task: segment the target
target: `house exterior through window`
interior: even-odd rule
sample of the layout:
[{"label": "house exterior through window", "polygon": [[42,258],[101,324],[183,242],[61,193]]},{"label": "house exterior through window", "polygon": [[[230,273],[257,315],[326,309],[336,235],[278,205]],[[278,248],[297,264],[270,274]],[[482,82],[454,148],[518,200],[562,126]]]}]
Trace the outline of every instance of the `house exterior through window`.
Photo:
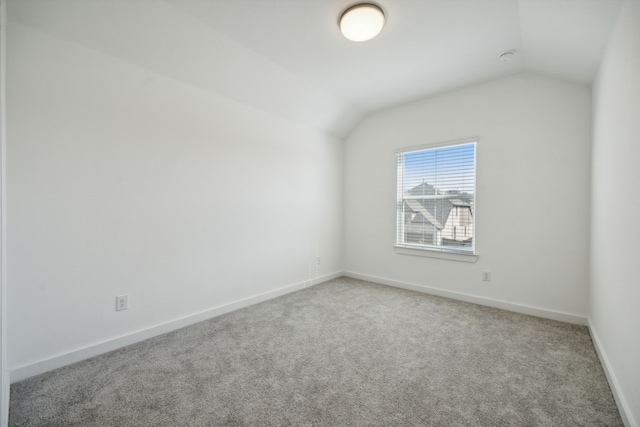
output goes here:
[{"label": "house exterior through window", "polygon": [[401,151],[397,152],[397,238],[396,245],[421,249],[475,254],[474,234],[475,230],[474,216],[475,210],[475,162],[476,140],[470,140]]}]

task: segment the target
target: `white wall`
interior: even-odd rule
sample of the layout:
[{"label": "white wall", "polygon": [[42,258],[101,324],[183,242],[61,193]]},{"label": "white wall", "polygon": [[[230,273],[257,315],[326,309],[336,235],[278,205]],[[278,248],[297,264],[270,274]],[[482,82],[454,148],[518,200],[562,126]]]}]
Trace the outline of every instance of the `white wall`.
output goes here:
[{"label": "white wall", "polygon": [[[558,318],[556,313],[573,315],[559,318],[585,323],[587,312],[589,222],[589,184],[591,109],[591,96],[589,88],[531,74],[520,74],[392,109],[370,116],[347,138],[345,152],[345,269],[360,276],[444,290],[448,296],[475,296],[472,300],[526,312],[520,305],[541,309],[532,313]],[[394,252],[396,183],[395,149],[464,138],[478,136],[477,155],[476,245],[479,258],[476,263],[471,263],[403,255]],[[481,271],[493,272],[492,283],[482,282]]]},{"label": "white wall", "polygon": [[640,2],[628,1],[623,8],[611,39],[594,88],[594,133],[592,157],[592,227],[590,286],[590,321],[592,332],[609,374],[618,402],[628,417],[629,425],[639,425],[640,418],[640,276],[640,200],[638,196],[640,173]]},{"label": "white wall", "polygon": [[[61,355],[229,303],[341,270],[342,164],[342,140],[168,78],[154,72],[10,21],[8,32],[8,234],[9,362],[11,370],[20,370]],[[130,310],[115,313],[115,295],[130,294]],[[323,259],[318,272],[314,271],[317,246]]]}]

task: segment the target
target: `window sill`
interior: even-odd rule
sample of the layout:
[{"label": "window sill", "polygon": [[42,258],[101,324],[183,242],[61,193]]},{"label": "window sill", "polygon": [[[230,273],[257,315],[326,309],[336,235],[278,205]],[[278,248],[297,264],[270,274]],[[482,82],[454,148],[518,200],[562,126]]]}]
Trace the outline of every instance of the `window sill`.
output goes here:
[{"label": "window sill", "polygon": [[394,246],[394,249],[397,254],[426,257],[457,261],[475,263],[478,258],[478,254],[468,254],[453,252],[440,251],[436,250],[412,248],[403,246]]}]

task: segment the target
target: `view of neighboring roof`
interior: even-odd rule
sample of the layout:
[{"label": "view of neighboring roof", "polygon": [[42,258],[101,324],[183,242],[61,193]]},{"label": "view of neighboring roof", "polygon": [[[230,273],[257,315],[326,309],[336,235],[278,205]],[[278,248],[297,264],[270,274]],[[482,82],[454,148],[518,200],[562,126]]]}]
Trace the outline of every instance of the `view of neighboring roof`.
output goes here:
[{"label": "view of neighboring roof", "polygon": [[470,207],[471,205],[470,201],[467,199],[449,199],[449,203],[450,201],[454,206],[465,207]]},{"label": "view of neighboring roof", "polygon": [[[427,220],[441,229],[443,228],[445,224],[453,205],[449,200],[438,200],[428,199],[426,200],[413,200],[423,207],[430,214],[431,218],[435,218],[437,223],[433,222],[428,216],[424,215]],[[424,182],[409,190],[408,193],[413,196],[419,196],[424,195],[428,196],[437,194],[435,187],[425,182]]]},{"label": "view of neighboring roof", "polygon": [[[427,199],[426,200],[414,199],[405,200],[407,207],[413,212],[420,214],[422,217],[417,219],[413,218],[411,222],[418,222],[422,223],[426,221],[434,225],[439,229],[443,229],[451,211],[454,206],[461,207],[471,207],[470,201],[464,198],[456,199]],[[461,194],[455,190],[443,192],[438,190],[433,186],[424,182],[406,192],[412,196],[430,196],[438,194]]]},{"label": "view of neighboring roof", "polygon": [[[439,229],[441,229],[445,226],[437,220],[431,213],[431,212],[427,210],[425,206],[422,205],[419,201],[410,199],[405,201],[406,204],[409,208],[413,212],[421,214],[424,219],[428,222],[434,225]],[[413,218],[411,222],[423,223],[425,220]]]}]

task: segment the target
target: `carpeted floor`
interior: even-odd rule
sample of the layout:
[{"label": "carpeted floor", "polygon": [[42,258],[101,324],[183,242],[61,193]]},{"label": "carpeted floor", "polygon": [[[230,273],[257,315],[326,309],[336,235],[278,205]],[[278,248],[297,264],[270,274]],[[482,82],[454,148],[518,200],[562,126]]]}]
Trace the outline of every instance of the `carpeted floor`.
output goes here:
[{"label": "carpeted floor", "polygon": [[353,426],[363,425],[480,426],[614,426],[623,425],[586,327],[562,323],[345,278],[341,278],[247,308],[14,384],[11,388],[10,426],[180,426],[239,425]]}]

